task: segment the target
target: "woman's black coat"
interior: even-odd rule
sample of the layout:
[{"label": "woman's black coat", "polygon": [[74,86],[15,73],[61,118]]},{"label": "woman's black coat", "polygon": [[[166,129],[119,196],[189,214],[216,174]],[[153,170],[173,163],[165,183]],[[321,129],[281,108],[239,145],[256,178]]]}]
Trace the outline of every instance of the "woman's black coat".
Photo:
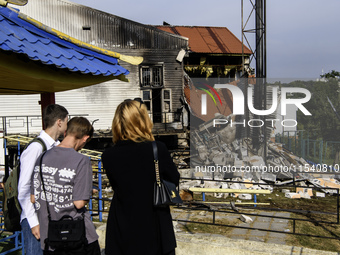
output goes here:
[{"label": "woman's black coat", "polygon": [[[176,243],[169,207],[163,208],[155,208],[153,205],[153,190],[155,179],[155,171],[153,157],[153,151],[151,142],[136,143],[132,141],[119,141],[112,148],[106,149],[102,156],[103,166],[114,191],[114,194],[110,209],[107,223],[106,242],[106,254],[111,254],[118,255],[122,254],[141,255],[165,254],[175,249]],[[168,180],[178,185],[179,181],[179,174],[175,166],[165,145],[161,142],[157,142],[161,178]]]}]

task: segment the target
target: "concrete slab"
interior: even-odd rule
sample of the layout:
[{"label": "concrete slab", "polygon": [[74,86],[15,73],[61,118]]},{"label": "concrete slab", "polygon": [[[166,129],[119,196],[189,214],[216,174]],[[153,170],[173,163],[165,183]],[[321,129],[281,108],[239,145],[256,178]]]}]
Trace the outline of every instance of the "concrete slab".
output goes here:
[{"label": "concrete slab", "polygon": [[265,238],[263,237],[253,236],[249,236],[247,240],[260,242],[264,242],[265,240]]},{"label": "concrete slab", "polygon": [[280,231],[285,231],[288,227],[288,225],[286,224],[272,224],[270,228],[271,230]]},{"label": "concrete slab", "polygon": [[272,220],[272,218],[268,217],[264,217],[258,216],[256,220],[256,221],[261,222],[271,222]]},{"label": "concrete slab", "polygon": [[277,224],[288,224],[289,220],[285,219],[278,218],[274,218],[273,220],[272,218],[272,223]]},{"label": "concrete slab", "polygon": [[263,215],[268,216],[272,216],[276,213],[274,212],[261,212],[261,214],[259,216]]},{"label": "concrete slab", "polygon": [[[260,237],[264,238],[267,234],[267,231],[251,230],[250,229],[249,235],[251,236]],[[247,238],[250,240],[255,240],[253,239]]]},{"label": "concrete slab", "polygon": [[235,235],[239,236],[243,235],[243,236],[247,235],[248,231],[251,231],[248,229],[238,228],[234,228],[232,231],[232,232],[231,236]]},{"label": "concrete slab", "polygon": [[270,222],[263,222],[255,221],[252,227],[254,228],[265,229],[269,229],[270,227]]},{"label": "concrete slab", "polygon": [[285,245],[286,243],[284,239],[276,238],[270,238],[268,239],[267,239],[266,243],[270,243],[277,244]]},{"label": "concrete slab", "polygon": [[177,244],[176,255],[223,255],[227,254],[240,255],[246,255],[250,254],[255,255],[266,255],[270,254],[275,255],[275,254],[286,255],[296,254],[307,255],[334,255],[338,253],[334,252],[329,252],[298,247],[279,244],[258,242],[256,241],[234,239],[223,237],[219,237],[201,234],[195,234],[177,233]]}]

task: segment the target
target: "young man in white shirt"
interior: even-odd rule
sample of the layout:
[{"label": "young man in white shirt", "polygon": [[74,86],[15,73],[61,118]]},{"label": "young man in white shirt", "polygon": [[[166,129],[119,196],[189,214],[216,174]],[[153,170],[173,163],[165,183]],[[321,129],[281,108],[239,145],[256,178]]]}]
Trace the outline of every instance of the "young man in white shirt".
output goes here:
[{"label": "young man in white shirt", "polygon": [[[18,186],[18,199],[22,209],[21,220],[22,233],[24,238],[25,254],[28,255],[42,255],[43,253],[40,244],[40,232],[38,219],[33,205],[30,201],[31,183],[31,177],[37,158],[43,153],[43,146],[38,142],[33,142],[24,150],[20,158],[21,165],[20,168],[20,174]],[[57,138],[64,133],[67,127],[68,115],[68,111],[62,106],[55,104],[52,105],[48,105],[44,110],[43,115],[44,130],[42,130],[39,136],[44,142],[47,150],[48,150],[60,143]]]}]

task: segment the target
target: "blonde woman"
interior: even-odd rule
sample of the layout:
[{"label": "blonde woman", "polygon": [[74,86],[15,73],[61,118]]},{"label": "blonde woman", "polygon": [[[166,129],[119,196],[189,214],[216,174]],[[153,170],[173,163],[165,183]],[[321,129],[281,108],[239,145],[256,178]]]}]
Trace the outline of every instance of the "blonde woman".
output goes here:
[{"label": "blonde woman", "polygon": [[[107,255],[121,255],[119,254],[134,255],[175,254],[176,242],[169,207],[161,208],[155,208],[153,205],[153,187],[155,180],[155,172],[154,168],[152,142],[154,138],[151,132],[153,125],[148,115],[146,107],[141,100],[136,99],[134,100],[126,100],[119,105],[116,110],[112,125],[112,130],[114,146],[105,150],[102,156],[103,165],[106,171],[109,180],[114,192],[107,223],[106,242],[105,250]],[[179,174],[165,145],[161,142],[157,142],[160,169],[160,173],[163,179],[170,181],[178,185],[179,179]]]}]

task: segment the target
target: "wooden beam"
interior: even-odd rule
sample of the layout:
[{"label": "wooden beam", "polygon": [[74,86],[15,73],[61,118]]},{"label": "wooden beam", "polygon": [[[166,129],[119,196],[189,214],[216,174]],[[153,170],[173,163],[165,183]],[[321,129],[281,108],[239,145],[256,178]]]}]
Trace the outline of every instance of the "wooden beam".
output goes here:
[{"label": "wooden beam", "polygon": [[269,194],[272,192],[269,190],[262,190],[244,189],[227,189],[209,188],[196,188],[192,187],[194,188],[189,188],[190,191],[195,192],[215,193],[236,193],[255,194]]},{"label": "wooden beam", "polygon": [[[51,92],[47,92],[45,93],[41,93],[40,96],[41,99],[39,103],[41,106],[41,113],[42,119],[43,120],[43,114],[44,110],[47,106],[51,104],[55,104],[55,93]],[[43,121],[42,122],[42,126],[44,130],[45,129]]]}]

